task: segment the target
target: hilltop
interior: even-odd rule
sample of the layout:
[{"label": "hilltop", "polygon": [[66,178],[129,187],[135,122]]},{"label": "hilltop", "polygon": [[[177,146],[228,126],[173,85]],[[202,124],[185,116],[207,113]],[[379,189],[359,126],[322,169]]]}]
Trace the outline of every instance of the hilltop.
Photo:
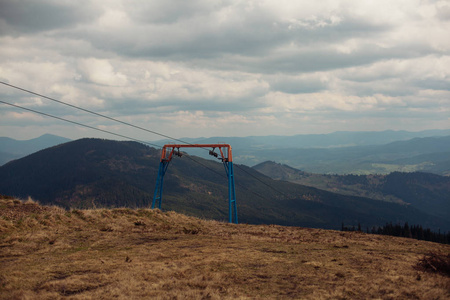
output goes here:
[{"label": "hilltop", "polygon": [[[128,207],[132,208],[149,207],[153,196],[160,155],[159,150],[134,142],[123,142],[95,139],[82,139],[49,148],[6,164],[0,167],[0,193],[23,198],[30,196],[44,204],[55,204],[65,208]],[[449,220],[435,216],[408,205],[384,202],[362,197],[338,194],[302,185],[274,180],[246,166],[235,164],[235,178],[239,220],[244,223],[259,224],[271,224],[336,229],[341,228],[342,221],[349,226],[361,224],[364,229],[374,226],[382,226],[389,222],[399,223],[420,224],[427,228],[445,231],[450,230]],[[164,180],[163,210],[172,210],[188,215],[225,221],[228,215],[227,180],[223,166],[220,162],[186,155],[172,161]]]},{"label": "hilltop", "polygon": [[433,299],[450,297],[450,278],[444,274],[432,272],[423,263],[428,253],[432,252],[443,257],[450,252],[450,246],[409,239],[350,232],[268,225],[238,225],[199,219],[172,212],[162,212],[158,210],[119,208],[115,209],[67,210],[11,199],[2,199],[0,206],[0,299],[21,298],[47,299],[69,296],[73,299],[117,298],[122,299],[141,298],[171,299],[175,298],[230,299],[271,298],[334,299],[361,298]]}]

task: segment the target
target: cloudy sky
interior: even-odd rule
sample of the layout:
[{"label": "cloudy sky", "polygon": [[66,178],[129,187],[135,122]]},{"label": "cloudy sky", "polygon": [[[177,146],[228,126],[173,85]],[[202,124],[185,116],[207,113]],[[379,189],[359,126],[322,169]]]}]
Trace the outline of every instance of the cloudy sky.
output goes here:
[{"label": "cloudy sky", "polygon": [[[0,0],[0,81],[29,90],[175,137],[274,135],[389,129],[414,131],[450,128],[450,1],[381,0],[373,1],[309,1],[275,0],[259,1],[209,0],[143,1]],[[73,138],[88,136],[114,137],[21,110],[0,103],[0,135],[23,139],[32,138],[47,133]],[[0,100],[140,139],[155,140],[161,137],[125,127],[0,84]]]}]

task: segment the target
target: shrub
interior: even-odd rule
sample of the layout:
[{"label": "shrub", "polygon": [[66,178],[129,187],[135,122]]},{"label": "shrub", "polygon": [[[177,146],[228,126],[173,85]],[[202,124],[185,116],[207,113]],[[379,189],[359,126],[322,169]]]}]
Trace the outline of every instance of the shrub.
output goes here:
[{"label": "shrub", "polygon": [[418,270],[435,273],[439,273],[446,276],[450,276],[450,254],[445,254],[433,252],[428,252],[424,257],[420,259],[416,266],[417,271]]}]

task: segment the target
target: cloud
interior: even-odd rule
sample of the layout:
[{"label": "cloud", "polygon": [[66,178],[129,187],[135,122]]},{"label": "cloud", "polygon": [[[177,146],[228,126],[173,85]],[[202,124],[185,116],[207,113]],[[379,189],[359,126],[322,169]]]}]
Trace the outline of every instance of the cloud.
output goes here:
[{"label": "cloud", "polygon": [[135,1],[134,5],[131,5],[124,7],[126,12],[140,23],[149,24],[170,24],[189,19],[198,16],[211,14],[223,7],[226,7],[232,2],[228,1],[215,1],[199,0],[185,1],[181,0],[169,1],[148,1],[143,0],[139,1]]},{"label": "cloud", "polygon": [[[448,128],[450,72],[449,6],[446,1],[378,1],[374,2],[325,0],[318,3],[307,1],[230,1],[134,1],[132,5],[122,0],[80,2],[48,0],[43,1],[5,0],[0,3],[0,80],[77,105],[177,136],[247,135],[313,133],[340,130],[380,130],[379,123],[386,129],[419,130],[433,128]],[[104,126],[112,125],[63,106],[1,86],[0,97],[22,105]],[[28,126],[26,118],[15,117],[13,108],[1,108],[0,117],[12,124]]]},{"label": "cloud", "polygon": [[78,60],[78,70],[83,78],[93,83],[101,85],[114,86],[121,86],[126,85],[128,81],[127,76],[119,72],[115,71],[111,63],[107,60],[103,60],[92,58],[85,59]]},{"label": "cloud", "polygon": [[89,1],[83,0],[75,2],[71,1],[47,0],[42,1],[24,0],[3,0],[0,4],[0,17],[2,20],[2,30],[0,30],[0,34],[7,35],[31,34],[46,31],[57,30],[74,26],[78,23],[83,22],[87,22],[99,13],[98,9]]}]

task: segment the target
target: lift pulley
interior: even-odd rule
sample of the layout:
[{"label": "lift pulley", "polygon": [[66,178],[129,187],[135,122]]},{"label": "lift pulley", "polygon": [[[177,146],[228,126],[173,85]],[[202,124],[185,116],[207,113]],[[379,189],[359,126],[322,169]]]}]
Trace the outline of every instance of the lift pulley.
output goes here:
[{"label": "lift pulley", "polygon": [[209,150],[209,155],[213,156],[217,158],[218,158],[218,153],[214,152],[214,147],[213,150]]},{"label": "lift pulley", "polygon": [[174,150],[174,155],[179,156],[177,157],[182,157],[183,154],[182,153],[179,149],[178,147],[178,150]]}]

